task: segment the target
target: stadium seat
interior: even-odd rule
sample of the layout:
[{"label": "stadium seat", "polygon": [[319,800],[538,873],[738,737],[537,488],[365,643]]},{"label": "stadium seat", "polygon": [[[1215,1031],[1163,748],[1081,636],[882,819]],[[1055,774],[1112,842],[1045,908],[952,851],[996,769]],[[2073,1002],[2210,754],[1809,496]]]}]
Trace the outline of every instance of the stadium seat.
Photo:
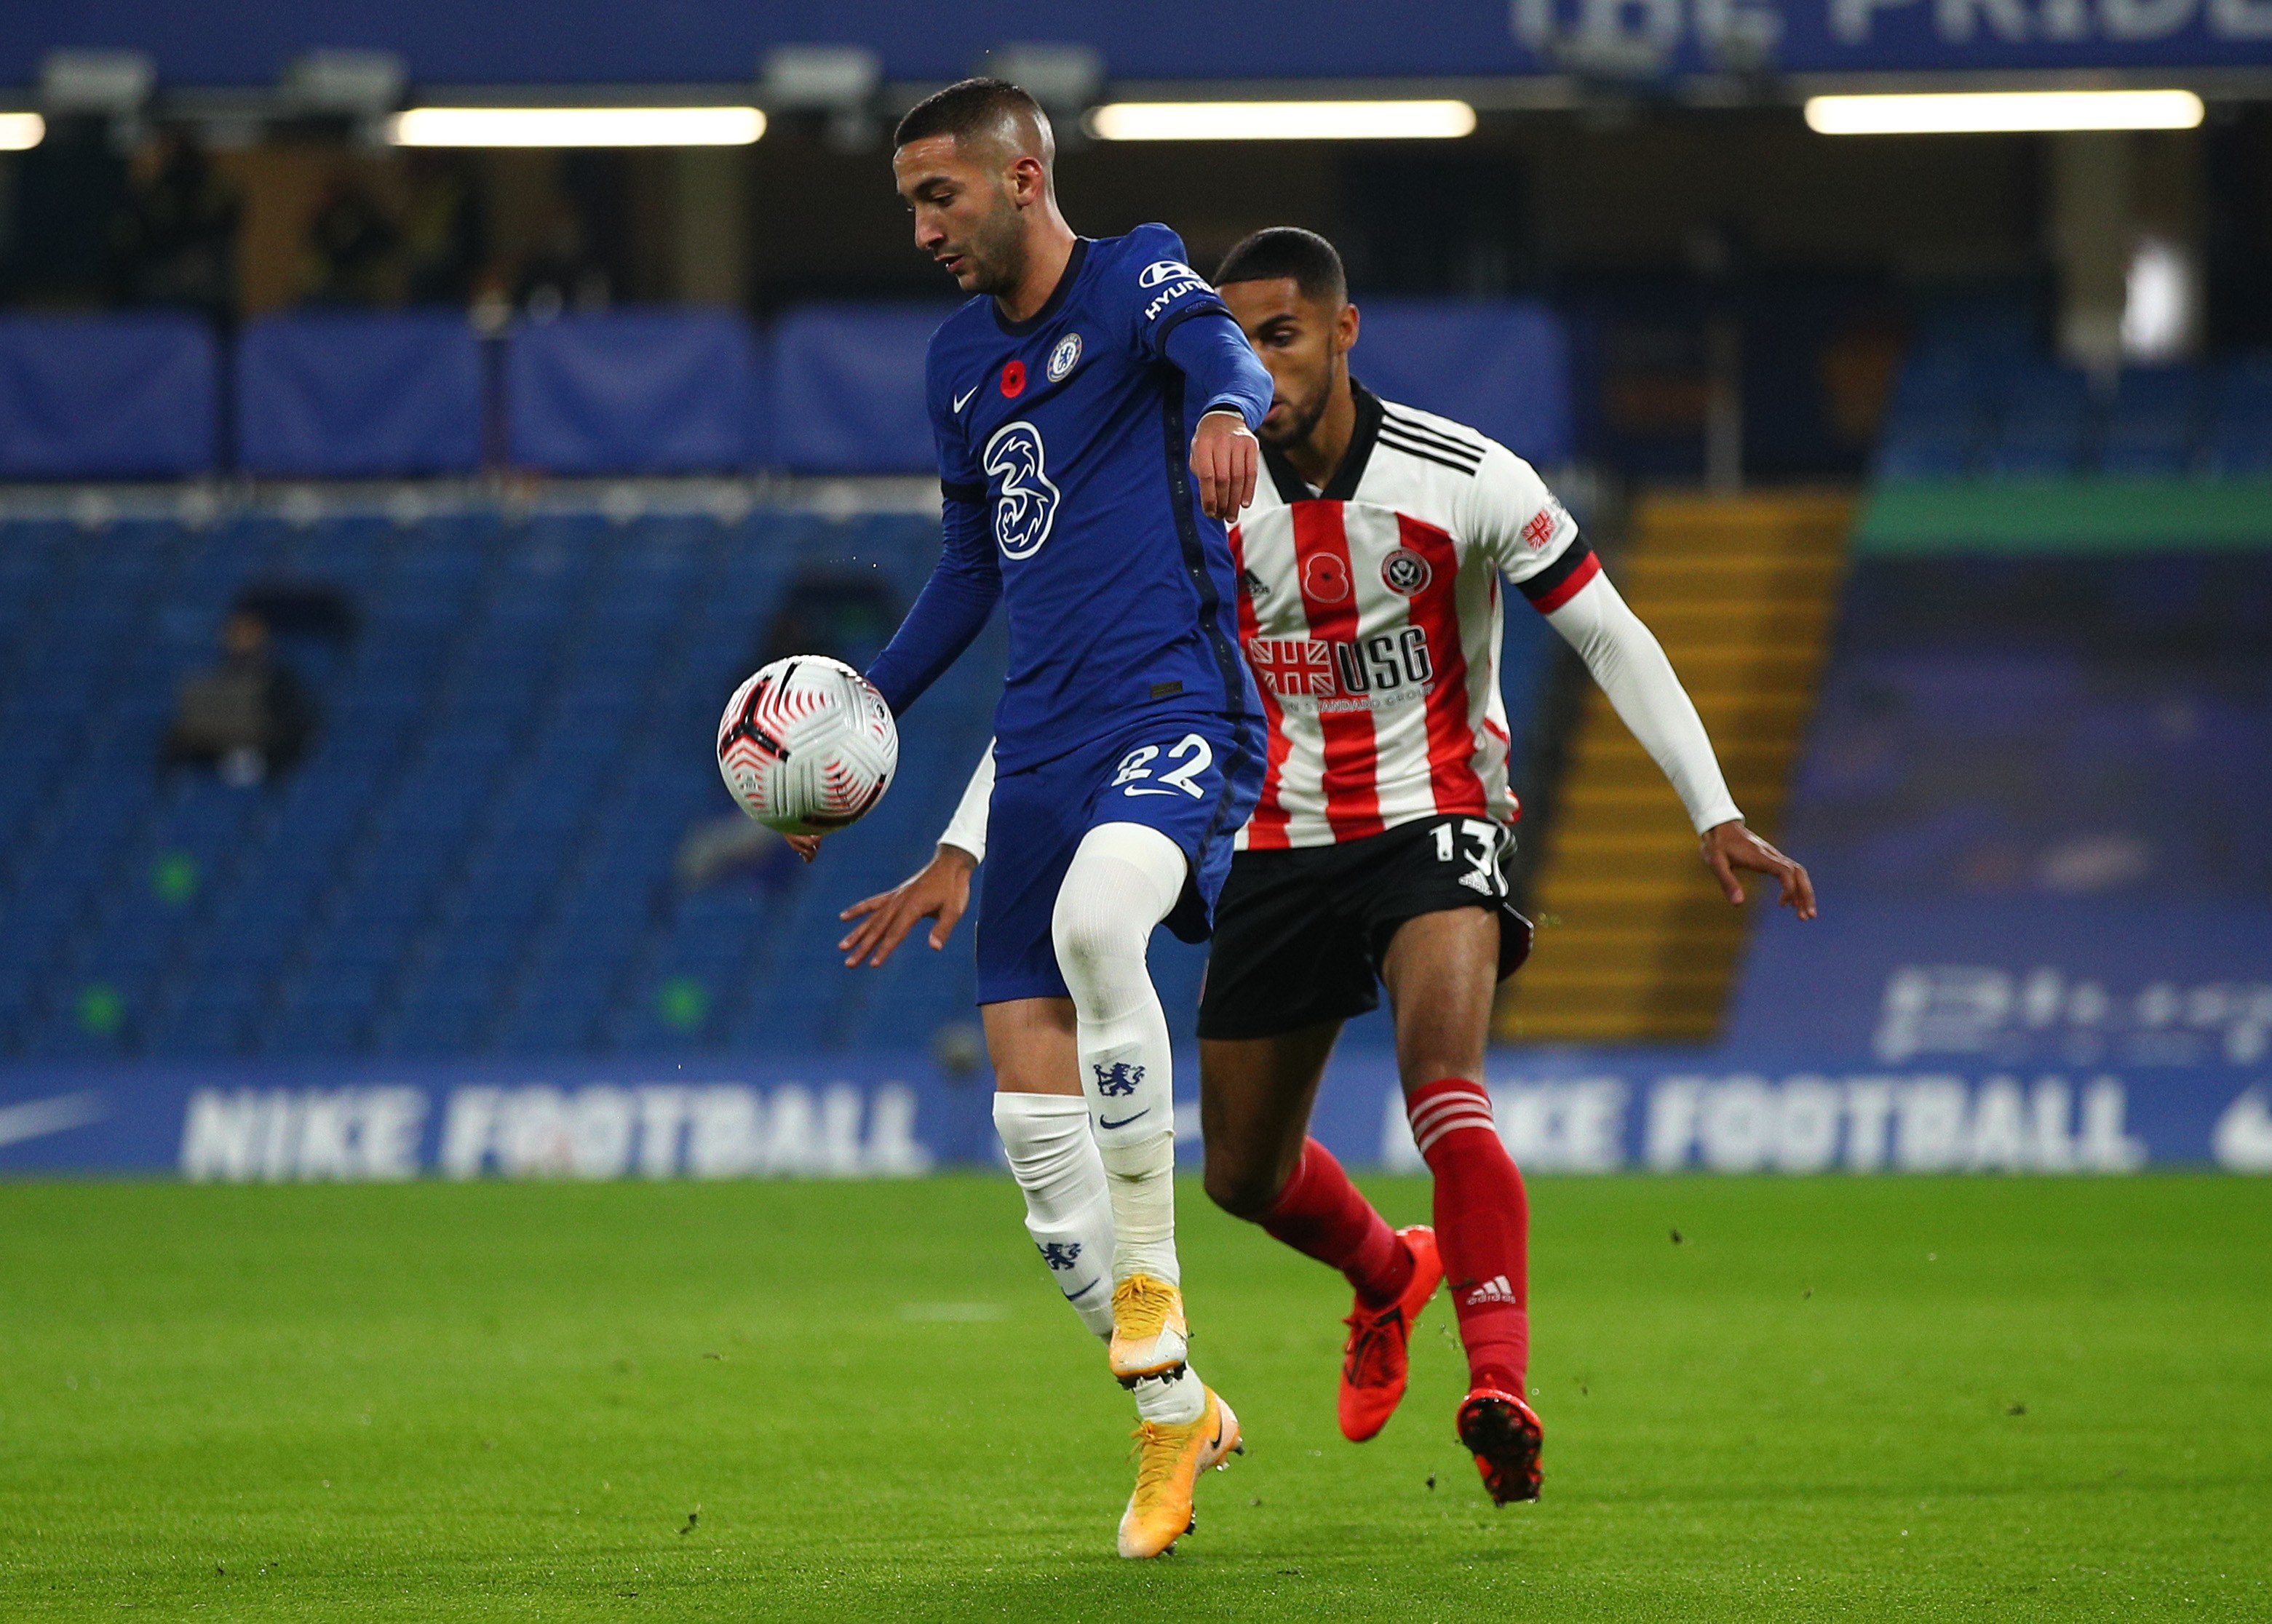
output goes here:
[{"label": "stadium seat", "polygon": [[2122,374],[2109,409],[2099,458],[2099,472],[2113,476],[2176,477],[2189,472],[2200,445],[2205,379],[2198,369],[2187,366],[2128,369]]},{"label": "stadium seat", "polygon": [[1985,471],[2002,477],[2059,477],[2079,473],[2084,466],[2089,403],[2088,381],[2079,370],[2038,362],[2023,362],[2007,369],[1992,384],[1997,398],[1996,420],[1984,458]]},{"label": "stadium seat", "polygon": [[[483,511],[407,523],[340,517],[299,527],[254,517],[200,532],[138,521],[91,544],[76,532],[45,522],[0,522],[0,1053],[64,1059],[632,1053],[811,1046],[918,1047],[974,1016],[968,931],[947,953],[909,950],[883,972],[847,972],[832,951],[844,901],[894,883],[923,860],[985,741],[1005,645],[998,621],[926,699],[891,795],[817,868],[759,864],[684,892],[674,866],[689,831],[735,816],[711,761],[711,732],[724,696],[762,653],[784,590],[809,566],[878,568],[903,603],[919,588],[938,541],[934,521],[895,515],[838,520],[762,510],[725,526],[706,518],[538,515],[512,526]],[[257,788],[232,790],[203,774],[160,775],[152,740],[181,675],[210,662],[217,621],[249,582],[323,581],[347,592],[357,622],[354,642],[310,679],[324,724],[305,763]],[[1542,626],[1509,623],[1508,691],[1518,734],[1555,647]]]}]

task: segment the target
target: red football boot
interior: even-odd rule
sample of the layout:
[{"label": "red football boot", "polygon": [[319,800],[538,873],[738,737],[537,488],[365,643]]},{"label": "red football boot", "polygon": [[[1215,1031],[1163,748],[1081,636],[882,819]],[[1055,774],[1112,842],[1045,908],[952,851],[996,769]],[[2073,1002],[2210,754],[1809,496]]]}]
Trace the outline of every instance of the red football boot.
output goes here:
[{"label": "red football boot", "polygon": [[1458,1412],[1457,1430],[1460,1441],[1474,1454],[1483,1482],[1496,1505],[1537,1501],[1541,1491],[1540,1457],[1543,1447],[1543,1428],[1539,1419],[1521,1397],[1493,1388],[1479,1387],[1471,1391]]},{"label": "red football boot", "polygon": [[1413,1257],[1413,1274],[1400,1299],[1386,1307],[1372,1310],[1358,1300],[1345,1322],[1349,1328],[1338,1395],[1338,1415],[1342,1431],[1349,1441],[1362,1442],[1379,1434],[1406,1392],[1409,1376],[1409,1341],[1413,1324],[1440,1284],[1443,1272],[1433,1229],[1416,1225],[1397,1232]]}]

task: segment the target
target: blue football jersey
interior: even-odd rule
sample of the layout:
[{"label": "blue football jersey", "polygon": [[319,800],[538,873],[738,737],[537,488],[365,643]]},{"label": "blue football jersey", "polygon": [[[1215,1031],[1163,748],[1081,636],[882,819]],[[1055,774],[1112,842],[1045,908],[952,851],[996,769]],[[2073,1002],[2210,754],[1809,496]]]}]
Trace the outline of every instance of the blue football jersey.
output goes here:
[{"label": "blue football jersey", "polygon": [[1271,384],[1212,287],[1185,264],[1180,238],[1162,225],[1147,225],[1120,238],[1078,241],[1058,288],[1029,320],[1007,322],[990,296],[970,299],[932,337],[927,357],[928,399],[953,533],[957,504],[974,504],[988,540],[1009,622],[1009,669],[996,720],[999,768],[1016,771],[1155,713],[1259,714],[1259,697],[1237,647],[1236,577],[1223,525],[1202,512],[1188,457],[1192,433],[1206,411],[1232,406],[1252,428],[1269,407]]}]

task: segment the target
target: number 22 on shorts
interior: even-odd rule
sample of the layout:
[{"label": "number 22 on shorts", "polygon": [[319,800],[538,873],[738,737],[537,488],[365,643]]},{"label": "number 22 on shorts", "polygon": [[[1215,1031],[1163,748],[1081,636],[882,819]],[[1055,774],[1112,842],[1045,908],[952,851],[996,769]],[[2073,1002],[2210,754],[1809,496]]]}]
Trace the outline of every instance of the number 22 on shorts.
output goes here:
[{"label": "number 22 on shorts", "polygon": [[1195,799],[1203,799],[1207,792],[1193,780],[1213,764],[1212,748],[1201,735],[1190,733],[1165,751],[1165,760],[1171,765],[1158,774],[1155,787],[1141,786],[1139,781],[1155,778],[1151,764],[1163,754],[1158,746],[1147,745],[1137,747],[1123,758],[1110,787],[1119,788],[1129,796],[1185,793]]}]

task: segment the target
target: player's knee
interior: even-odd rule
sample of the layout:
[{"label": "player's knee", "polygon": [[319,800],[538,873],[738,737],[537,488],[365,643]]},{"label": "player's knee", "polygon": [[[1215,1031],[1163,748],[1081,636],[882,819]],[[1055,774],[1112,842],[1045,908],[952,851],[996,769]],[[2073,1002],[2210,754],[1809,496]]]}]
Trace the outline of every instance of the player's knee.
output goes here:
[{"label": "player's knee", "polygon": [[1233,1216],[1250,1220],[1257,1218],[1274,1203],[1285,1182],[1278,1169],[1266,1160],[1243,1158],[1209,1144],[1204,1166],[1204,1186],[1209,1198],[1221,1209]]},{"label": "player's knee", "polygon": [[1072,895],[1071,887],[1059,897],[1052,916],[1052,939],[1059,967],[1078,995],[1080,984],[1092,981],[1117,961],[1132,958],[1140,965],[1145,932],[1138,928],[1132,913],[1125,918],[1098,898]]}]

